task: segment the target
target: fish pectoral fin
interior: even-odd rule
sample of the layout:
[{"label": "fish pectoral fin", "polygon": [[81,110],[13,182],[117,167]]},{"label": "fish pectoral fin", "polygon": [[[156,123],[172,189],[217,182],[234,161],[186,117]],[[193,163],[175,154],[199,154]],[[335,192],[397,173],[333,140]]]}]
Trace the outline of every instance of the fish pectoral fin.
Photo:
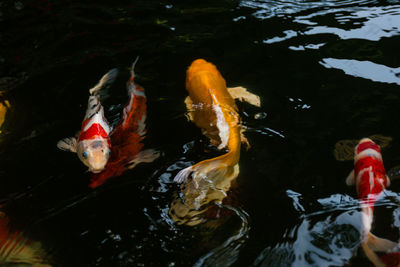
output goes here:
[{"label": "fish pectoral fin", "polygon": [[349,186],[354,185],[354,170],[352,170],[349,174],[346,179],[346,184]]},{"label": "fish pectoral fin", "polygon": [[193,121],[194,120],[193,109],[193,103],[190,97],[191,96],[187,96],[184,102],[185,102],[187,110],[186,116],[189,121]]},{"label": "fish pectoral fin", "polygon": [[391,180],[387,174],[386,176],[386,187],[389,187],[391,183]]},{"label": "fish pectoral fin", "polygon": [[387,252],[393,250],[396,246],[397,248],[397,243],[387,239],[381,238],[378,237],[369,232],[367,238],[367,244],[370,249],[371,247],[371,250],[379,252]]},{"label": "fish pectoral fin", "polygon": [[127,164],[127,168],[130,169],[134,168],[134,167],[140,163],[150,163],[157,159],[160,155],[160,152],[156,150],[152,149],[147,149],[138,153],[134,159]]},{"label": "fish pectoral fin", "polygon": [[241,101],[245,101],[252,105],[257,106],[255,107],[260,107],[261,105],[260,97],[247,91],[247,89],[243,87],[239,86],[239,87],[228,88],[228,91],[232,97],[233,98]]},{"label": "fish pectoral fin", "polygon": [[59,141],[58,140],[57,147],[60,149],[66,151],[68,151],[76,153],[77,149],[77,139],[74,137],[68,137],[70,138],[65,138]]}]

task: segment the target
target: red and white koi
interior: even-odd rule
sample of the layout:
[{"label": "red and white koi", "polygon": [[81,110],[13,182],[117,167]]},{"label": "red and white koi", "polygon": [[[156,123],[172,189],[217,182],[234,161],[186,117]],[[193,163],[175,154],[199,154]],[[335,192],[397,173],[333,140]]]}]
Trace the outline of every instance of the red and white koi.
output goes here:
[{"label": "red and white koi", "polygon": [[346,183],[349,185],[355,184],[357,189],[358,197],[362,202],[362,212],[363,234],[361,245],[368,258],[377,266],[385,266],[373,251],[377,251],[386,252],[391,250],[397,246],[397,244],[389,240],[377,237],[370,232],[373,220],[373,215],[374,205],[376,201],[383,193],[386,187],[390,185],[390,181],[387,175],[383,164],[381,152],[379,146],[370,139],[368,138],[363,138],[355,148],[354,163],[354,169],[347,178]]},{"label": "red and white koi", "polygon": [[89,95],[88,106],[86,112],[78,138],[73,137],[62,139],[57,143],[57,147],[63,150],[77,153],[79,158],[89,169],[92,173],[97,173],[103,170],[109,158],[110,154],[111,144],[109,136],[111,129],[107,121],[104,116],[104,110],[100,101],[100,96],[101,90],[114,81],[118,72],[116,69],[112,69],[102,77],[96,86],[89,90],[90,96]]},{"label": "red and white koi", "polygon": [[146,128],[145,122],[146,118],[146,98],[144,88],[134,82],[135,74],[134,70],[138,57],[131,66],[131,76],[127,84],[127,88],[129,99],[122,112],[122,118],[110,135],[112,145],[110,158],[105,168],[102,172],[94,174],[93,175],[89,186],[93,188],[102,184],[109,178],[119,176],[128,169],[131,169],[141,162],[151,162],[159,157],[159,152],[152,149],[142,150],[143,146],[142,140],[145,138]]}]

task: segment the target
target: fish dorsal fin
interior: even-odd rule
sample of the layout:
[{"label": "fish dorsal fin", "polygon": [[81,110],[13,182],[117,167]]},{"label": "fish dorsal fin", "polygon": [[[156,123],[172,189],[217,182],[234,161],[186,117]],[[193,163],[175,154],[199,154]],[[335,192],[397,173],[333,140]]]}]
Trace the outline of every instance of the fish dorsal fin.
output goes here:
[{"label": "fish dorsal fin", "polygon": [[114,68],[115,69],[112,69],[105,74],[94,87],[89,90],[90,95],[100,95],[102,90],[108,85],[114,82],[118,74],[118,69]]},{"label": "fish dorsal fin", "polygon": [[76,153],[77,149],[77,139],[74,137],[68,137],[70,138],[65,138],[59,141],[58,140],[57,147],[62,150]]},{"label": "fish dorsal fin", "polygon": [[371,250],[379,252],[386,252],[390,251],[396,247],[397,245],[398,244],[388,239],[380,238],[378,237],[369,232],[367,238],[367,244],[370,249],[371,247]]}]

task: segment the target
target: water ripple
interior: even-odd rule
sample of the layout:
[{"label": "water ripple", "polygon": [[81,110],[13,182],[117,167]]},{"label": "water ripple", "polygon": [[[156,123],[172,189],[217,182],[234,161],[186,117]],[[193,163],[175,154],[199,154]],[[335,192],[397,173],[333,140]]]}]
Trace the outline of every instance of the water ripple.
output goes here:
[{"label": "water ripple", "polygon": [[239,255],[240,250],[243,245],[248,238],[248,234],[250,230],[250,227],[248,221],[249,216],[244,210],[230,206],[224,205],[220,205],[219,204],[220,208],[224,207],[234,212],[240,219],[242,223],[238,233],[231,236],[224,242],[219,246],[213,249],[205,255],[200,258],[194,265],[195,267],[206,266],[229,266],[234,263],[237,259]]},{"label": "water ripple", "polygon": [[[400,5],[388,7],[359,8],[344,16],[342,12],[347,10],[335,9],[328,12],[335,13],[335,19],[343,28],[320,25],[314,27],[310,27],[303,33],[307,35],[324,34],[334,34],[344,40],[349,39],[361,39],[373,41],[379,41],[381,38],[395,36],[400,34]],[[349,23],[351,20],[353,24],[353,29],[349,29],[342,24]],[[307,21],[305,17],[298,17],[296,22],[303,22]],[[316,13],[311,16],[307,18],[316,17]]]},{"label": "water ripple", "polygon": [[254,16],[260,19],[266,19],[277,16],[280,17],[285,15],[298,13],[302,11],[319,8],[329,9],[333,7],[342,7],[350,5],[353,6],[361,5],[365,5],[379,2],[372,0],[359,0],[353,1],[349,0],[343,1],[339,0],[321,1],[315,1],[303,0],[297,1],[293,0],[289,1],[259,0],[245,0],[240,3],[240,6],[252,8],[257,10],[254,14]]},{"label": "water ripple", "polygon": [[355,77],[359,77],[371,80],[376,82],[393,83],[400,85],[400,68],[391,68],[384,65],[377,64],[369,61],[362,61],[346,59],[325,58],[319,63],[327,68],[333,68],[343,70],[347,74]]},{"label": "water ripple", "polygon": [[[287,189],[287,196],[292,199],[294,208],[299,212],[303,214],[301,222],[291,229],[287,230],[283,237],[283,241],[275,246],[269,246],[264,249],[256,259],[252,265],[257,266],[341,266],[348,263],[360,244],[362,231],[362,215],[360,209],[360,201],[347,195],[335,194],[329,197],[316,200],[322,206],[314,212],[315,206],[303,200],[302,194]],[[391,209],[394,223],[391,227],[400,228],[400,208],[398,208],[400,201],[400,194],[387,190],[377,202],[375,206],[384,206]],[[307,203],[307,207],[302,205]]]},{"label": "water ripple", "polygon": [[[286,24],[291,27],[284,30],[279,34],[275,36],[269,36],[261,42],[265,44],[271,44],[281,42],[292,39],[304,39],[303,35],[312,36],[325,34],[338,36],[341,40],[354,39],[360,39],[372,41],[378,41],[384,38],[400,35],[400,5],[378,6],[364,6],[367,4],[375,3],[375,1],[358,1],[359,6],[355,0],[350,7],[350,1],[322,1],[318,2],[302,1],[266,1],[245,1],[241,2],[241,6],[249,7],[257,10],[253,15],[258,19],[263,20],[275,17],[285,17],[285,19],[297,24],[295,28],[290,22]],[[307,43],[296,46],[290,46],[291,50],[317,49],[323,46],[325,42],[314,44]]]}]

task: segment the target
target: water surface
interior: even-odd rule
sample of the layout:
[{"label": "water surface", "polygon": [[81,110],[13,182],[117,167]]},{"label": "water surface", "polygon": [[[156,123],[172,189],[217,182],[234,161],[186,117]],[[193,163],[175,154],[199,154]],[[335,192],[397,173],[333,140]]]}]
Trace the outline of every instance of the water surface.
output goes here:
[{"label": "water surface", "polygon": [[[378,1],[270,1],[266,0],[220,1],[110,1],[26,0],[27,1],[0,1],[1,44],[0,55],[0,98],[2,105],[8,107],[0,135],[0,199],[13,231],[22,231],[27,238],[40,244],[44,260],[55,266],[228,266],[366,266],[370,264],[360,249],[360,211],[354,188],[348,188],[343,181],[353,167],[351,161],[336,161],[333,151],[338,141],[378,134],[394,138],[382,152],[386,170],[400,165],[400,129],[397,117],[400,100],[400,1]],[[204,58],[216,64],[230,86],[243,86],[261,97],[261,109],[239,102],[239,109],[251,148],[242,150],[237,184],[228,195],[231,201],[218,207],[224,216],[193,227],[175,224],[168,214],[169,205],[180,189],[172,180],[180,169],[216,154],[196,127],[186,120],[184,100],[187,95],[184,85],[186,67],[196,58]],[[160,149],[162,156],[153,163],[140,165],[94,190],[88,188],[90,175],[75,155],[57,150],[56,144],[59,139],[74,135],[79,129],[86,107],[88,91],[106,71],[118,67],[121,74],[110,90],[110,98],[104,103],[108,119],[115,124],[126,100],[125,83],[129,76],[129,66],[138,54],[141,58],[137,65],[137,82],[145,88],[148,100],[147,135],[144,147]],[[383,205],[376,209],[375,234],[396,241],[399,237],[398,182],[394,181]]]}]

